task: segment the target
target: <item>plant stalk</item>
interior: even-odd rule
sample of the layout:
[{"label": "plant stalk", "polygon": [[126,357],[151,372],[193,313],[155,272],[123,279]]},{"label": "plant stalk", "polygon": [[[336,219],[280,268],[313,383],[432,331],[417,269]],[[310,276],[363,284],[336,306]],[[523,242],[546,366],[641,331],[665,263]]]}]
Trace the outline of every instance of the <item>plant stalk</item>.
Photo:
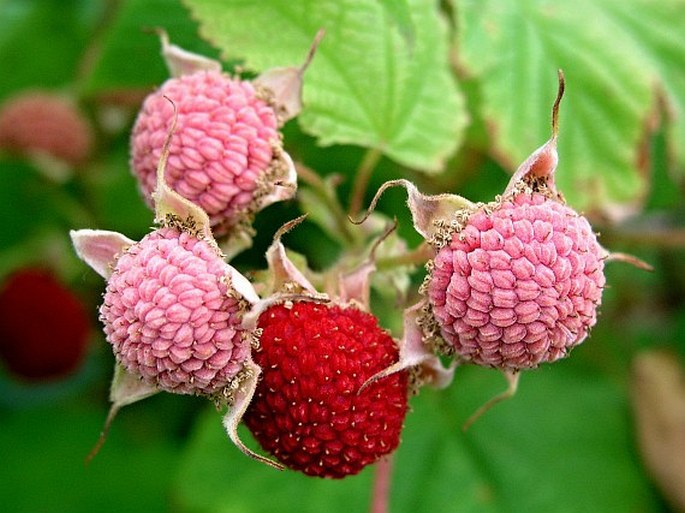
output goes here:
[{"label": "plant stalk", "polygon": [[389,505],[391,482],[391,477],[393,462],[393,455],[391,454],[382,458],[376,463],[372,492],[370,513],[389,513]]},{"label": "plant stalk", "polygon": [[379,161],[382,155],[381,149],[373,148],[369,148],[365,154],[356,172],[352,190],[348,212],[349,216],[355,218],[361,210],[365,195],[372,173]]}]

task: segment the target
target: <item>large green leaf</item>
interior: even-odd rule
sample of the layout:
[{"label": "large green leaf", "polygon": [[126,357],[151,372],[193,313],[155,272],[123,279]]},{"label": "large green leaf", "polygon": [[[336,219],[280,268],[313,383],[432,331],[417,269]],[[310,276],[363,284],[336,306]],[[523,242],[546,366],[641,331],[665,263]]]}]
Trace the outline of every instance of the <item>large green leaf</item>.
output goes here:
[{"label": "large green leaf", "polygon": [[[552,2],[545,0],[522,0],[506,2],[464,0],[460,3],[458,39],[461,62],[478,80],[482,94],[482,114],[493,129],[493,152],[511,169],[550,137],[550,110],[556,91],[557,68],[566,73],[567,94],[561,108],[558,182],[571,203],[582,209],[599,208],[605,211],[620,210],[641,200],[646,191],[647,179],[639,163],[647,125],[655,109],[655,63],[645,58],[644,52],[635,51],[642,33],[627,30],[627,24],[604,7],[614,0],[566,2]],[[645,8],[637,11],[638,4],[621,3],[620,11],[635,11],[646,25],[659,16],[652,14],[652,3],[644,1]],[[678,52],[674,45],[670,57],[680,55],[680,63],[685,62],[685,53],[681,44]],[[673,18],[669,35],[681,27]],[[683,18],[684,8],[675,16]]]},{"label": "large green leaf", "polygon": [[[631,442],[626,403],[621,390],[603,378],[593,375],[592,379],[568,365],[559,364],[523,375],[519,395],[490,411],[464,434],[460,428],[467,415],[505,384],[495,371],[471,368],[458,369],[456,382],[446,391],[437,392],[426,390],[413,400],[402,443],[395,457],[390,510],[394,513],[413,513],[442,511],[461,512],[504,513],[522,511],[533,513],[619,511],[659,511],[640,469]],[[358,476],[336,482],[304,477],[291,471],[279,472],[247,459],[232,446],[222,431],[218,413],[209,412],[198,425],[187,451],[178,480],[179,502],[186,510],[200,512],[304,512],[325,511],[333,513],[367,510],[372,476],[369,468]]]},{"label": "large green leaf", "polygon": [[399,163],[428,171],[440,170],[445,160],[457,147],[466,118],[462,98],[449,71],[447,29],[434,0],[413,0],[391,10],[384,8],[384,2],[361,0],[265,0],[258,2],[215,0],[184,0],[200,24],[202,35],[221,49],[225,58],[242,57],[249,68],[259,71],[278,66],[301,64],[317,31],[322,27],[327,31],[313,62],[305,75],[304,94],[305,107],[300,117],[302,128],[317,137],[322,145],[351,144],[380,149]]},{"label": "large green leaf", "polygon": [[93,407],[91,403],[85,406],[62,402],[43,408],[1,412],[0,449],[4,463],[0,481],[0,500],[4,511],[19,513],[49,512],[54,513],[158,512],[168,511],[167,498],[170,481],[176,460],[174,444],[157,433],[145,433],[145,427],[124,434],[122,427],[126,422],[120,418],[101,453],[87,466],[83,463],[100,430],[107,411]]},{"label": "large green leaf", "polygon": [[680,173],[685,172],[685,89],[685,45],[683,41],[683,27],[685,27],[685,0],[671,0],[656,2],[648,0],[633,0],[632,8],[626,8],[626,3],[618,0],[607,0],[606,9],[635,38],[636,44],[632,51],[643,54],[646,61],[649,65],[649,73],[665,94],[668,113],[672,126],[670,133],[670,149],[676,160]]}]

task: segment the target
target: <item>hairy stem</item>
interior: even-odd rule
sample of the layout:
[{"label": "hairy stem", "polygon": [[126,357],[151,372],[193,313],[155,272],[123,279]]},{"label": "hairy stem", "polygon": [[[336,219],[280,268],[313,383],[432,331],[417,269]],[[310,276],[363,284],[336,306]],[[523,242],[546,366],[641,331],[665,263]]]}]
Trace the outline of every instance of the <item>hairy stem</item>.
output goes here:
[{"label": "hairy stem", "polygon": [[372,492],[370,513],[389,513],[389,503],[391,483],[391,478],[393,459],[392,454],[382,458],[376,463]]},{"label": "hairy stem", "polygon": [[372,173],[379,161],[382,155],[381,151],[376,148],[370,148],[365,154],[356,172],[350,199],[349,209],[348,212],[349,216],[354,218],[362,210],[362,206],[370,178]]},{"label": "hairy stem", "polygon": [[298,176],[302,181],[310,186],[325,203],[329,210],[334,215],[335,223],[339,231],[351,245],[356,245],[358,241],[358,235],[351,229],[352,225],[349,221],[345,212],[337,197],[330,189],[324,180],[312,169],[298,162],[296,166]]},{"label": "hairy stem", "polygon": [[423,242],[412,251],[399,255],[376,259],[376,268],[380,271],[402,266],[405,265],[422,265],[435,256],[434,250],[427,242]]}]

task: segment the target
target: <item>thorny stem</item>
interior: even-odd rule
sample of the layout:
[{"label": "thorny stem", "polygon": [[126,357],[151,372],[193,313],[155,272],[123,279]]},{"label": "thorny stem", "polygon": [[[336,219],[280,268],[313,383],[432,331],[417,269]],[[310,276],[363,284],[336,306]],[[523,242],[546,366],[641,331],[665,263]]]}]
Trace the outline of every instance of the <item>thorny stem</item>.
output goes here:
[{"label": "thorny stem", "polygon": [[351,226],[345,213],[338,199],[329,189],[326,183],[315,171],[301,163],[296,163],[297,174],[300,179],[311,187],[325,203],[334,217],[336,225],[339,231],[351,245],[356,245],[357,241],[357,235],[351,230]]},{"label": "thorny stem", "polygon": [[423,264],[434,257],[434,250],[427,242],[423,242],[412,251],[399,255],[377,259],[375,263],[378,271],[381,271],[407,265],[414,265]]},{"label": "thorny stem", "polygon": [[356,172],[351,195],[348,213],[350,217],[356,217],[361,210],[368,184],[372,173],[379,161],[382,155],[382,151],[376,148],[370,148],[365,154]]},{"label": "thorny stem", "polygon": [[391,454],[382,458],[376,463],[372,493],[370,513],[389,513],[389,500],[391,484],[391,475],[393,463],[393,455]]}]

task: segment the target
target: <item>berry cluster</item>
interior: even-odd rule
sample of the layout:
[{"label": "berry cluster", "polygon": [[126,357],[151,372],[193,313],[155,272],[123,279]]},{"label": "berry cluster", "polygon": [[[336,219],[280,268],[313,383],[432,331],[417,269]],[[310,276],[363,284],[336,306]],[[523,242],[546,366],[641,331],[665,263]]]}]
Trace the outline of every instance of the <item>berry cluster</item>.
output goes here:
[{"label": "berry cluster", "polygon": [[[300,79],[305,68],[270,70],[251,82],[223,74],[218,63],[171,46],[162,33],[163,52],[174,76],[144,100],[131,137],[131,168],[148,203],[154,210],[158,227],[137,243],[111,231],[81,230],[71,233],[77,253],[108,281],[99,315],[118,364],[114,385],[115,408],[159,391],[206,396],[228,410],[223,420],[229,437],[247,454],[279,468],[285,466],[313,476],[340,478],[354,474],[397,449],[408,406],[408,396],[427,383],[439,388],[449,384],[454,367],[444,368],[441,357],[500,369],[511,374],[562,358],[585,339],[595,320],[604,285],[603,265],[608,254],[599,244],[587,220],[567,206],[555,186],[557,113],[563,82],[554,108],[553,137],[520,166],[504,193],[488,204],[476,204],[454,195],[425,196],[406,180],[389,181],[378,191],[367,218],[381,193],[392,184],[406,187],[415,227],[425,238],[427,276],[418,303],[406,309],[403,338],[395,340],[370,311],[370,283],[375,271],[375,253],[388,234],[371,236],[364,258],[356,247],[323,275],[297,268],[279,239],[299,221],[295,220],[278,231],[267,253],[268,270],[251,281],[226,262],[237,246],[250,239],[252,216],[271,202],[292,198],[296,189],[295,167],[285,151],[279,129],[284,120],[299,113]],[[244,422],[259,444],[276,462],[253,452],[238,437],[239,422]],[[294,91],[279,86],[295,82]]]}]

